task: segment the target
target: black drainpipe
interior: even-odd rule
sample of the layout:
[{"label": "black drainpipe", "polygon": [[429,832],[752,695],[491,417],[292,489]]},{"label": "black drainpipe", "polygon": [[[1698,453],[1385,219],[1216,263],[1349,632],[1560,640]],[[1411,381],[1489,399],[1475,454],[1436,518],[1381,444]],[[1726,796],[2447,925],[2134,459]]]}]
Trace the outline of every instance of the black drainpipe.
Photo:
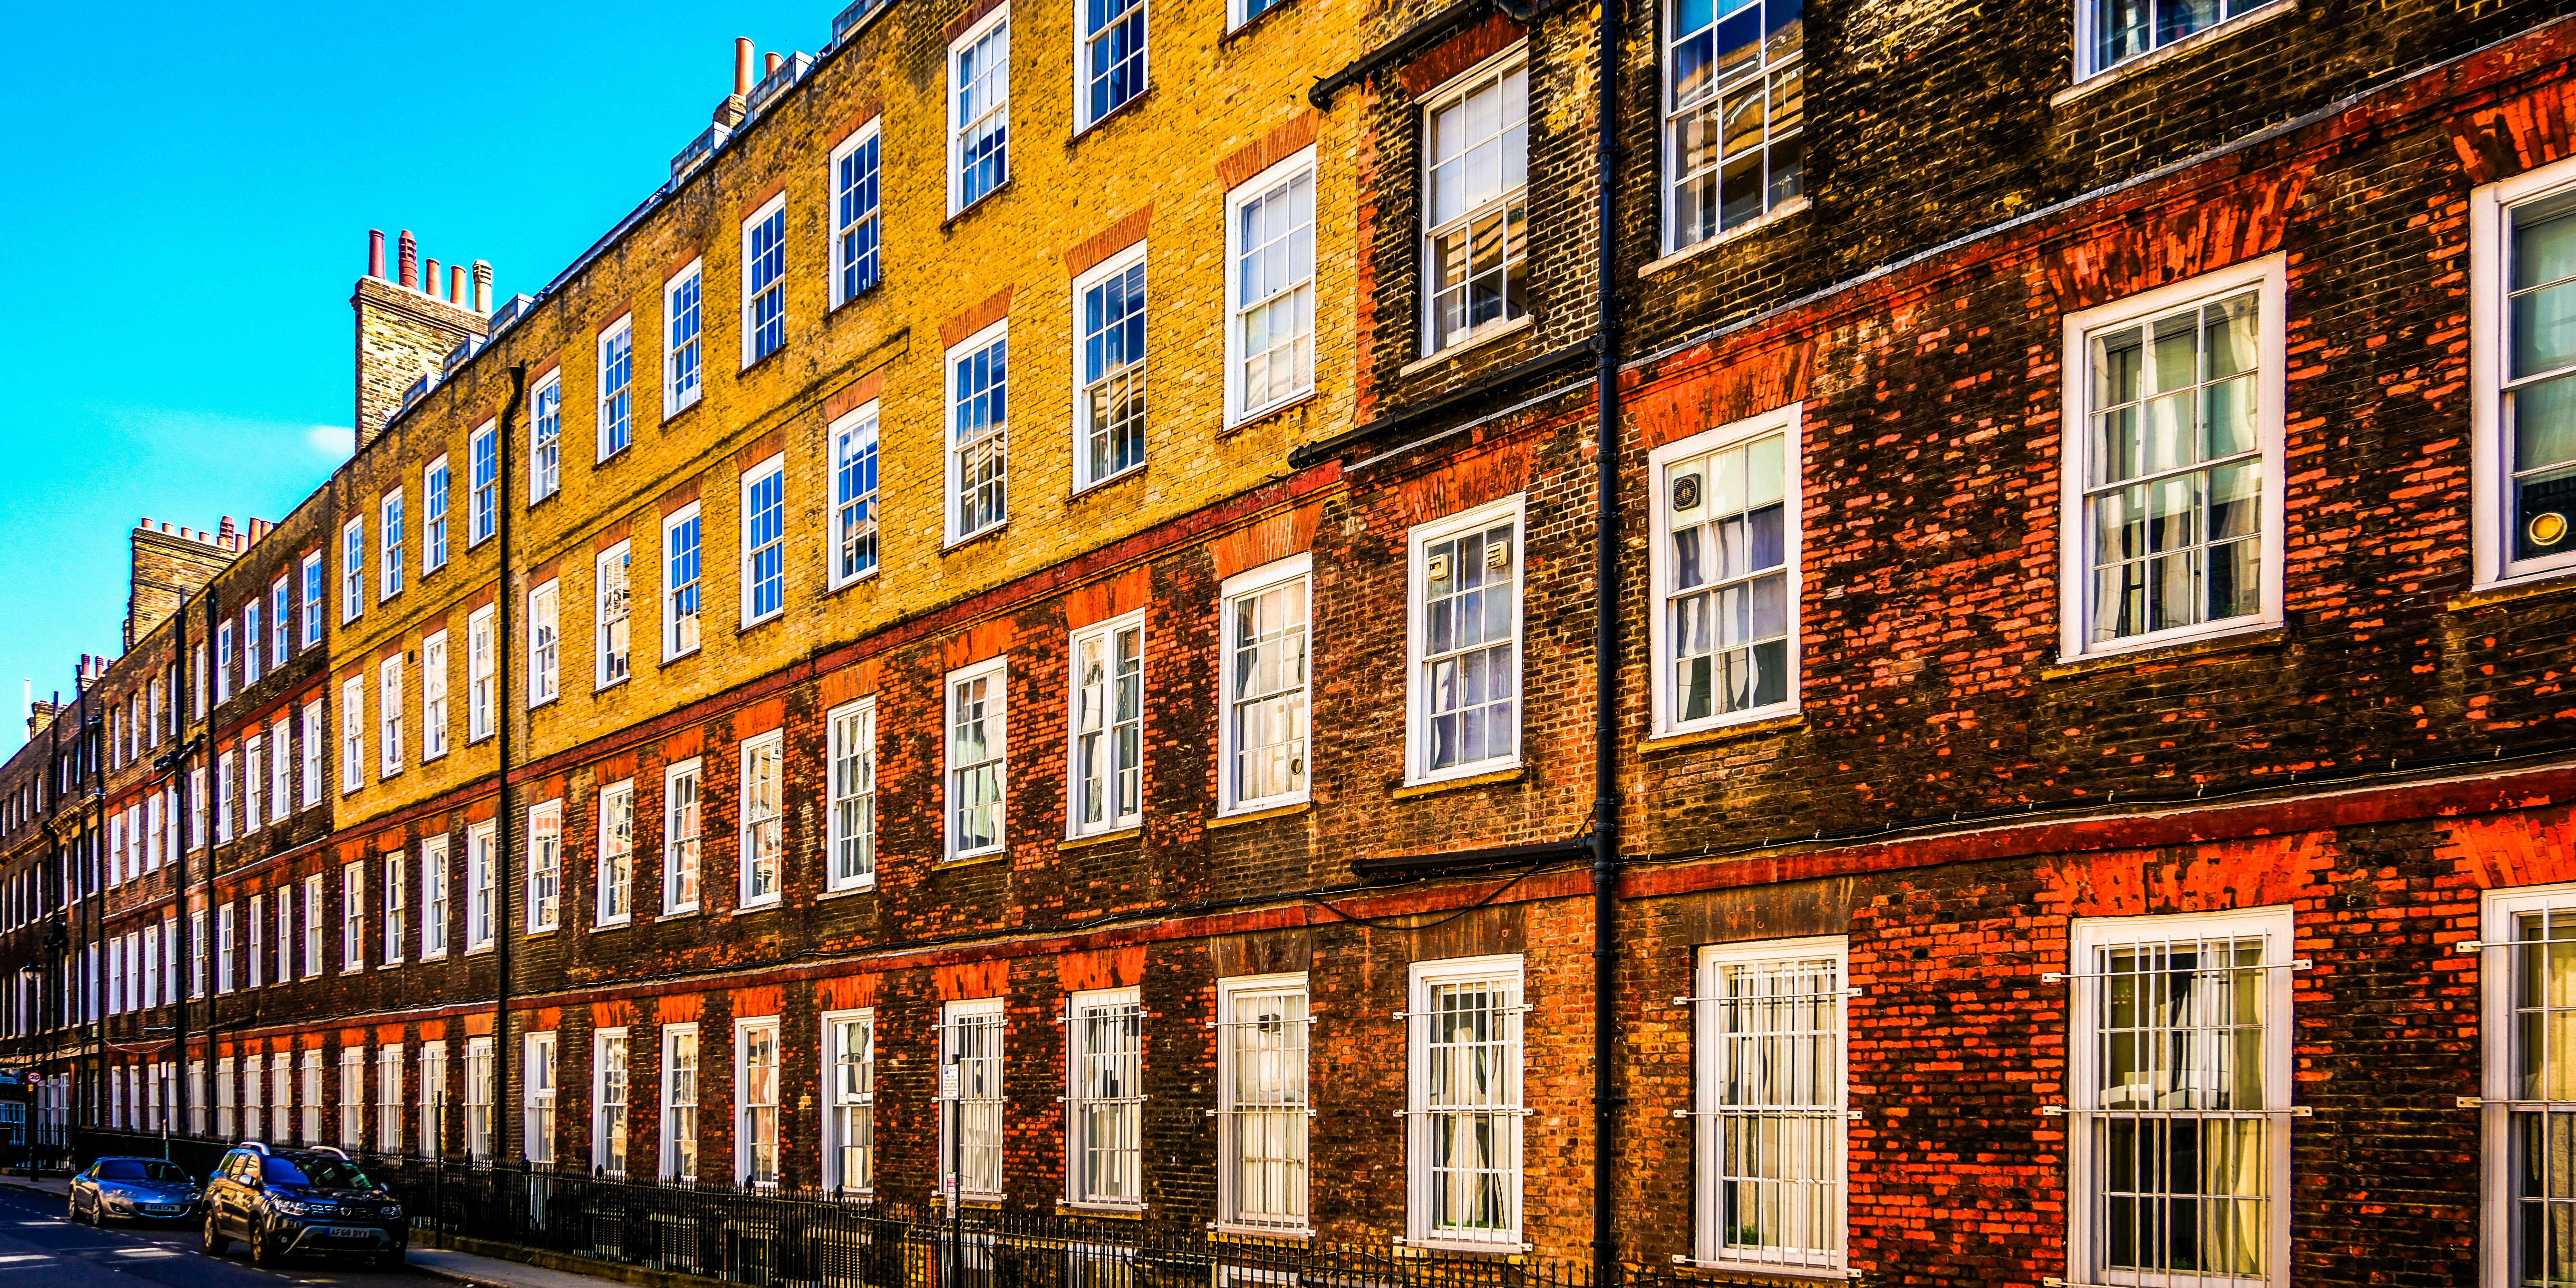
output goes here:
[{"label": "black drainpipe", "polygon": [[1622,524],[1620,507],[1619,308],[1616,244],[1616,175],[1620,155],[1618,71],[1622,57],[1621,6],[1617,0],[1601,0],[1599,22],[1597,182],[1597,367],[1595,730],[1595,806],[1591,830],[1594,915],[1593,1227],[1594,1283],[1603,1286],[1619,1284],[1621,1275],[1616,1226],[1618,1087],[1616,1080],[1617,886],[1619,877],[1618,682],[1622,643],[1620,585]]},{"label": "black drainpipe", "polygon": [[[512,419],[526,391],[527,367],[523,364],[510,367],[511,393],[496,426],[496,638],[494,644],[494,682],[496,747],[495,870],[496,999],[492,1101],[488,1111],[494,1115],[495,1163],[511,1134],[512,1116],[503,1109],[510,1049],[507,1021],[511,979],[511,924],[510,920],[512,809],[508,786],[512,713],[509,684],[514,592],[509,554],[510,512],[507,483],[511,475],[508,448],[512,440]],[[526,1141],[521,1140],[522,1158],[526,1156]]]}]

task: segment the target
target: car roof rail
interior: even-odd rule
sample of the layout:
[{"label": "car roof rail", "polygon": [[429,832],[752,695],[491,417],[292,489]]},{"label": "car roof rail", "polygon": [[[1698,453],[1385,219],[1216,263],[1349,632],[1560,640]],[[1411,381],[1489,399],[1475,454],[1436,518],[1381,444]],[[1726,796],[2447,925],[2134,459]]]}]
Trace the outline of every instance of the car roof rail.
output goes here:
[{"label": "car roof rail", "polygon": [[326,1145],[308,1146],[310,1152],[327,1155],[337,1158],[344,1162],[351,1161],[348,1154],[342,1148]]},{"label": "car roof rail", "polygon": [[255,1151],[264,1156],[268,1156],[271,1152],[265,1142],[257,1140],[243,1140],[236,1145],[235,1149],[246,1149]]}]

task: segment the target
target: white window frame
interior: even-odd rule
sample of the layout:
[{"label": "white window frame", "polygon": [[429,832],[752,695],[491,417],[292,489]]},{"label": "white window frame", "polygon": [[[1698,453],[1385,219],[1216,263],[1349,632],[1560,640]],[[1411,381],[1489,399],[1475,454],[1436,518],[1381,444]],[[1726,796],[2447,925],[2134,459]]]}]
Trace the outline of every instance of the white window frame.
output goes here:
[{"label": "white window frame", "polygon": [[423,467],[424,511],[423,537],[424,549],[424,576],[439,570],[447,564],[449,522],[452,509],[452,476],[447,455],[442,453]]},{"label": "white window frame", "polygon": [[[469,434],[468,550],[491,538],[497,530],[501,464],[497,421],[488,419]],[[487,479],[479,473],[488,452],[493,473]]]},{"label": "white window frame", "polygon": [[[698,651],[703,641],[706,586],[705,532],[700,503],[692,502],[663,517],[659,559],[662,567],[660,600],[662,622],[661,633],[663,661],[668,662]],[[682,527],[693,525],[694,545],[691,553],[696,575],[685,583],[677,582],[671,568],[675,552],[672,536]],[[679,594],[686,589],[696,591],[696,608],[684,616],[678,607]]]},{"label": "white window frame", "polygon": [[[1066,837],[1072,839],[1141,827],[1145,736],[1144,705],[1149,647],[1143,609],[1073,631],[1069,639],[1067,688]],[[1120,638],[1130,634],[1134,636],[1136,705],[1134,715],[1120,719],[1118,703]],[[1087,756],[1096,745],[1108,755],[1104,810],[1096,822],[1084,818],[1091,777],[1087,772]],[[1110,670],[1096,691],[1084,672],[1086,649],[1096,646],[1102,649]],[[1133,764],[1120,763],[1119,730],[1133,725]],[[1134,777],[1133,809],[1121,809],[1118,779],[1131,773]],[[1090,719],[1093,703],[1104,703],[1102,718],[1095,725]]]},{"label": "white window frame", "polygon": [[365,517],[361,515],[348,520],[341,529],[342,579],[342,604],[341,621],[345,625],[359,619],[364,609],[365,552],[366,548]]},{"label": "white window frame", "polygon": [[[878,401],[871,400],[831,423],[826,432],[831,446],[831,545],[826,554],[828,587],[835,590],[874,576],[882,561],[882,449]],[[865,453],[867,485],[863,491],[854,487],[850,475],[854,470],[853,455]],[[867,549],[863,561],[854,552],[862,542]]]},{"label": "white window frame", "polygon": [[[1306,972],[1224,978],[1217,981],[1216,1116],[1219,1122],[1217,1230],[1270,1236],[1291,1236],[1311,1231],[1312,1105],[1312,1008]],[[1287,1164],[1294,1171],[1293,1194],[1284,1205],[1293,1211],[1251,1211],[1248,1206],[1255,1201],[1244,1181],[1246,1121],[1270,1118],[1275,1133],[1292,1139],[1297,1157]],[[1246,1030],[1276,1034],[1276,1047],[1253,1052],[1265,1058],[1275,1050],[1278,1078],[1248,1101],[1238,1095],[1247,1077],[1242,1065]],[[1251,998],[1294,996],[1293,1015],[1246,1018]]]},{"label": "white window frame", "polygon": [[367,969],[364,869],[366,864],[361,860],[342,865],[342,957],[340,971],[344,974],[360,973]]},{"label": "white window frame", "polygon": [[421,839],[420,843],[421,919],[421,961],[443,960],[448,954],[455,930],[452,923],[453,911],[450,898],[450,836],[442,834]]},{"label": "white window frame", "polygon": [[[628,1176],[633,1162],[633,1142],[629,1116],[632,1106],[632,1051],[627,1026],[601,1028],[594,1032],[591,1088],[593,1166],[608,1177],[621,1178]],[[613,1133],[616,1142],[613,1153],[610,1144]],[[612,1102],[610,1091],[617,1093]]]},{"label": "white window frame", "polygon": [[[633,372],[633,329],[631,313],[599,332],[596,350],[597,366],[595,413],[595,462],[604,462],[631,447],[634,437]],[[624,377],[612,387],[613,359],[624,362]],[[617,429],[622,439],[612,444],[611,429]],[[622,344],[622,353],[614,352]]]},{"label": "white window frame", "polygon": [[421,710],[422,760],[424,764],[442,758],[448,752],[448,633],[443,629],[425,636],[421,648]]},{"label": "white window frame", "polygon": [[[1311,553],[1301,553],[1228,577],[1220,587],[1220,691],[1219,695],[1221,814],[1228,815],[1301,804],[1310,799],[1313,780],[1314,631]],[[1237,646],[1236,601],[1291,584],[1301,585],[1305,596],[1306,676],[1304,684],[1305,770],[1302,784],[1286,791],[1259,797],[1245,797],[1241,790],[1233,656]]]},{"label": "white window frame", "polygon": [[[2067,1279],[2094,1283],[2120,1281],[2148,1284],[2222,1284],[2287,1288],[2290,1283],[2292,1190],[2291,1164],[2296,1028],[2292,1006],[2296,927],[2290,906],[2278,906],[2192,914],[2072,919],[2068,932],[2068,1111],[2066,1115],[2067,1169]],[[2269,1121],[2267,1275],[2258,1279],[2226,1274],[2078,1269],[2095,1266],[2093,1207],[2096,1162],[2091,1125],[2102,1120],[2099,1101],[2099,1044],[2093,1038],[2103,980],[2098,967],[2098,950],[2123,944],[2250,936],[2264,937],[2265,1028],[2263,1083],[2266,1104],[2258,1114]],[[2170,1109],[2153,1115],[2165,1120],[2188,1120],[2198,1111]]]},{"label": "white window frame", "polygon": [[[1838,935],[1712,944],[1699,948],[1691,1004],[1694,1033],[1694,1262],[1702,1267],[1839,1278],[1847,1257],[1848,999],[1847,936]],[[1787,1158],[1791,1125],[1803,1120],[1830,1140],[1832,1176],[1822,1178],[1830,1226],[1829,1246],[1821,1248],[1761,1245],[1726,1246],[1722,1168],[1728,1158],[1753,1156],[1751,1149],[1729,1154],[1729,1124],[1779,1124],[1781,1144],[1762,1153]],[[1729,967],[1764,967],[1798,976],[1796,965],[1820,960],[1832,962],[1824,989],[1803,994],[1775,991],[1747,994],[1746,1008],[1759,1018],[1796,1007],[1779,999],[1798,996],[1832,1007],[1833,1027],[1826,1041],[1836,1056],[1829,1072],[1792,1061],[1787,1073],[1771,1067],[1775,1051],[1786,1051],[1780,1027],[1729,1028],[1724,988]],[[1753,1052],[1749,1062],[1764,1067],[1748,1081],[1796,1079],[1800,1072],[1825,1075],[1832,1090],[1819,1099],[1747,1105],[1731,1099],[1730,1041]],[[1747,1178],[1755,1188],[1754,1209],[1775,1216],[1793,1207],[1785,1195],[1794,1191],[1780,1178]]]},{"label": "white window frame", "polygon": [[342,795],[356,792],[365,785],[366,764],[364,755],[365,717],[364,711],[365,679],[363,675],[355,675],[344,680],[341,687],[342,717],[341,725],[342,783]]},{"label": "white window frame", "polygon": [[[1803,404],[1793,403],[1656,448],[1649,456],[1649,480],[1654,514],[1650,542],[1650,693],[1653,705],[1653,736],[1664,737],[1797,714],[1802,703],[1802,503],[1801,481]],[[1710,454],[1776,434],[1783,435],[1783,555],[1785,575],[1787,700],[1684,721],[1676,717],[1680,697],[1672,676],[1670,604],[1676,574],[1672,546],[1672,467]]]},{"label": "white window frame", "polygon": [[[944,100],[948,212],[952,217],[1008,186],[1011,180],[1009,125],[1010,119],[1009,85],[1011,32],[1003,30],[1000,43],[999,100],[973,121],[959,119],[965,110],[958,87],[961,58],[998,28],[1007,28],[1011,17],[1011,5],[1004,3],[976,21],[948,44],[943,78],[947,88]],[[1002,138],[1000,176],[969,201],[960,176],[969,132],[997,116]]]},{"label": "white window frame", "polygon": [[[1419,784],[1517,769],[1522,763],[1525,698],[1521,684],[1525,615],[1526,493],[1413,527],[1408,534],[1407,609],[1407,784]],[[1432,546],[1507,523],[1510,530],[1507,592],[1510,597],[1511,726],[1508,752],[1437,769],[1430,767],[1434,690],[1425,673],[1430,661],[1424,654],[1428,638],[1429,551]],[[1481,593],[1492,593],[1489,581]]]},{"label": "white window frame", "polygon": [[878,747],[875,698],[869,697],[839,706],[826,713],[826,889],[834,893],[872,887],[876,880],[876,767]]},{"label": "white window frame", "polygon": [[[1526,985],[1522,955],[1514,954],[1412,962],[1408,970],[1406,1154],[1408,1247],[1525,1253],[1533,1246],[1524,1241],[1526,1175],[1522,1147],[1526,1112]],[[1429,1072],[1433,990],[1447,984],[1498,981],[1506,985],[1508,999],[1500,1009],[1506,1030],[1499,1039],[1509,1056],[1501,1061],[1504,1085],[1500,1102],[1485,1111],[1496,1115],[1506,1184],[1504,1224],[1484,1231],[1461,1226],[1435,1229],[1435,1182],[1431,1165],[1438,1113],[1431,1105]]]},{"label": "white window frame", "polygon": [[[663,1180],[684,1182],[695,1180],[702,1170],[699,1157],[700,1119],[704,1102],[704,1054],[698,1023],[664,1025],[661,1029],[660,1126],[658,1171]],[[681,1046],[689,1047],[689,1075],[685,1089],[676,1076]],[[679,1099],[684,1089],[688,1099]]]},{"label": "white window frame", "polygon": [[497,924],[499,916],[495,855],[495,826],[491,820],[468,825],[466,836],[467,868],[466,895],[466,950],[468,954],[491,951],[497,940]]},{"label": "white window frame", "polygon": [[[786,1108],[782,1101],[784,1049],[779,1016],[742,1018],[735,1021],[733,1083],[734,1090],[733,1137],[735,1148],[734,1176],[751,1189],[772,1190],[779,1188],[783,1163],[783,1130]],[[753,1077],[752,1055],[756,1043],[765,1037],[768,1043],[767,1102],[755,1100],[761,1089]],[[760,1159],[756,1115],[764,1110],[768,1113],[767,1135],[768,1159]],[[760,1174],[765,1160],[767,1175]]]},{"label": "white window frame", "polygon": [[[1126,1211],[1141,1210],[1145,1204],[1143,1131],[1144,1017],[1138,989],[1127,987],[1071,993],[1066,997],[1064,1017],[1065,1048],[1064,1119],[1066,1199],[1068,1206]],[[1132,1050],[1119,1052],[1116,1028],[1122,1020],[1132,1025]],[[1099,1156],[1120,1154],[1129,1156],[1122,1194],[1117,1163]],[[1094,1035],[1105,1036],[1112,1045],[1102,1052],[1084,1049]],[[1108,1143],[1097,1149],[1091,1123],[1097,1119]],[[1088,1075],[1103,1069],[1106,1075],[1095,1079]],[[1133,1077],[1121,1089],[1121,1074]]]},{"label": "white window frame", "polygon": [[602,928],[631,924],[634,916],[634,857],[636,792],[634,779],[628,778],[604,786],[598,794],[599,837],[597,841],[595,927]]},{"label": "white window frame", "polygon": [[[1009,772],[1008,720],[1010,703],[1007,655],[948,672],[944,679],[940,734],[943,752],[942,800],[943,812],[943,854],[948,861],[1008,852]],[[973,772],[985,765],[995,766],[996,785],[994,836],[991,845],[962,846],[957,798],[962,774]],[[961,762],[957,731],[960,720],[960,689],[979,680],[991,680],[992,708],[984,717],[987,757],[971,762]]]},{"label": "white window frame", "polygon": [[[665,769],[663,799],[663,917],[698,912],[704,904],[704,842],[705,814],[703,761],[698,757],[673,764]],[[681,812],[684,806],[676,787],[684,777],[690,784],[686,805],[693,831],[685,836],[681,834]],[[695,885],[691,898],[682,901],[681,874],[684,868],[692,873]],[[682,845],[691,844],[686,865],[681,862]]]},{"label": "white window frame", "polygon": [[[1418,232],[1418,353],[1424,358],[1460,351],[1519,327],[1531,313],[1529,278],[1531,272],[1528,163],[1533,122],[1528,117],[1527,84],[1533,78],[1525,39],[1465,70],[1421,98],[1415,124],[1420,221]],[[1490,84],[1508,105],[1508,79],[1516,69],[1523,77],[1522,183],[1500,189],[1484,202],[1455,211],[1438,225],[1433,224],[1435,189],[1433,131],[1438,114]],[[1506,247],[1501,271],[1506,288],[1503,314],[1481,325],[1469,323],[1442,342],[1437,317],[1441,292],[1434,277],[1435,245],[1444,232],[1462,233],[1472,228],[1479,215],[1499,209],[1507,212],[1516,203],[1524,208],[1522,245]],[[1515,300],[1509,290],[1517,260],[1523,295]],[[1508,143],[1509,126],[1494,136],[1498,145]],[[1511,236],[1508,218],[1504,221],[1505,237]]]},{"label": "white window frame", "polygon": [[[2477,589],[2557,574],[2576,567],[2576,539],[2566,539],[2562,553],[2525,560],[2513,558],[2514,534],[2504,517],[2510,501],[2507,411],[2512,321],[2510,314],[2514,208],[2576,191],[2576,157],[2535,168],[2517,176],[2473,189],[2470,196],[2472,409],[2473,587]],[[2539,384],[2546,376],[2534,376],[2529,383]]]},{"label": "white window frame", "polygon": [[[781,191],[741,220],[739,245],[741,266],[738,320],[741,338],[741,366],[745,369],[788,346],[787,284],[790,277],[786,249],[790,235],[785,216],[786,194]],[[776,250],[779,268],[777,276],[765,287],[756,289],[752,280],[757,258],[752,243],[755,232],[775,217],[779,223],[779,239]],[[779,310],[777,347],[764,354],[756,352],[754,346],[758,327],[753,314],[763,300],[774,296]]]},{"label": "white window frame", "polygon": [[[1129,369],[1147,409],[1139,433],[1150,445],[1151,389],[1148,368],[1152,352],[1152,275],[1148,265],[1148,242],[1141,240],[1076,276],[1070,290],[1070,387],[1072,391],[1071,446],[1075,492],[1082,492],[1144,469],[1151,452],[1142,448],[1135,462],[1120,467],[1113,462],[1104,471],[1094,472],[1090,447],[1093,388],[1114,385]],[[1143,338],[1138,353],[1126,363],[1107,369],[1097,385],[1087,379],[1088,324],[1085,301],[1090,293],[1132,270],[1144,271]]]},{"label": "white window frame", "polygon": [[389,600],[404,590],[404,494],[399,485],[384,494],[379,502],[380,558],[378,603]]},{"label": "white window frame", "polygon": [[[2062,442],[2069,445],[2060,472],[2060,655],[2065,658],[2113,655],[2276,627],[2283,621],[2286,465],[2284,428],[2285,394],[2286,255],[2277,253],[2064,316]],[[2262,482],[2259,612],[2172,628],[2096,643],[2089,641],[2092,599],[2091,516],[2085,501],[2092,465],[2090,338],[2095,334],[2191,306],[2232,297],[2251,289],[2258,293],[2258,357],[2256,435]]]},{"label": "white window frame", "polygon": [[[786,862],[786,768],[783,730],[772,730],[739,743],[737,812],[739,821],[737,907],[743,909],[776,905],[782,902]],[[755,768],[765,765],[774,777],[763,792],[755,781]],[[762,831],[766,827],[769,840],[764,848]],[[762,870],[764,849],[767,856],[765,875]]]},{"label": "white window frame", "polygon": [[[951,546],[1008,527],[1010,513],[1009,432],[1009,320],[1005,317],[944,352],[942,370],[944,432],[942,440],[943,498],[942,502],[944,546]],[[958,436],[964,405],[958,401],[957,367],[999,347],[1005,376],[979,393],[980,398],[999,397],[1003,416],[971,443],[960,443]],[[972,529],[964,528],[961,507],[965,484],[963,458],[968,449],[989,445],[999,463],[998,484],[1000,499],[995,515]]]},{"label": "white window frame", "polygon": [[468,745],[494,736],[497,705],[495,631],[495,609],[488,605],[471,613],[468,619]]},{"label": "white window frame", "polygon": [[[666,421],[699,402],[704,392],[705,299],[702,259],[693,259],[665,281],[661,295],[663,329],[663,417]],[[694,292],[685,309],[692,322],[683,336],[681,292],[694,286]]]},{"label": "white window frame", "polygon": [[559,368],[538,379],[529,390],[527,407],[529,443],[527,466],[528,491],[525,506],[531,508],[559,492],[562,480],[562,400],[561,373]]},{"label": "white window frame", "polygon": [[528,591],[527,706],[532,709],[551,703],[560,696],[562,640],[561,617],[561,585],[559,579],[550,578]]},{"label": "white window frame", "polygon": [[[1314,260],[1317,220],[1313,212],[1322,205],[1316,147],[1311,145],[1228,191],[1226,202],[1225,290],[1226,424],[1229,428],[1314,396],[1319,385],[1315,371],[1320,359],[1316,351],[1318,283]],[[1250,357],[1244,350],[1244,319],[1252,304],[1241,298],[1242,209],[1291,184],[1302,173],[1306,179],[1311,199],[1307,225],[1307,273],[1262,302],[1293,300],[1301,288],[1305,293],[1305,343],[1308,350],[1306,383],[1256,402],[1250,401],[1243,370]]]},{"label": "white window frame", "polygon": [[594,691],[625,682],[632,674],[633,635],[632,556],[631,542],[620,540],[594,558]]},{"label": "white window frame", "polygon": [[552,932],[561,926],[563,899],[565,802],[559,797],[529,807],[527,815],[526,866],[523,913],[527,935],[534,936]]},{"label": "white window frame", "polygon": [[[866,1195],[875,1192],[875,1017],[873,1007],[827,1012],[820,1016],[821,1039],[818,1048],[825,1063],[822,1075],[824,1085],[820,1187],[830,1192]],[[860,1037],[861,1044],[854,1057],[846,1038],[854,1030]]]},{"label": "white window frame", "polygon": [[[740,620],[743,630],[785,614],[787,598],[787,533],[789,508],[783,454],[771,456],[741,474],[738,481],[739,549],[738,579]],[[755,546],[753,496],[755,489],[775,478],[779,494],[777,510],[778,532],[772,540]],[[774,553],[777,562],[776,579],[778,603],[764,612],[755,609],[757,565],[762,555]]]},{"label": "white window frame", "polygon": [[[830,196],[827,211],[831,228],[830,277],[830,300],[835,308],[870,291],[883,280],[883,148],[880,136],[881,118],[865,124],[832,149],[827,160],[826,189]],[[873,189],[873,197],[862,211],[850,211],[851,195],[842,178],[843,165],[861,149],[876,144],[876,162],[865,182]],[[853,291],[847,279],[854,263],[848,249],[852,235],[864,229],[872,236],[870,256],[876,264],[866,281]]]},{"label": "white window frame", "polygon": [[[2537,1095],[2527,1094],[2520,1082],[2527,1052],[2518,1025],[2526,958],[2547,952],[2540,945],[2556,939],[2545,931],[2541,941],[2525,940],[2518,923],[2524,916],[2543,915],[2552,923],[2576,924],[2576,882],[2487,890],[2481,896],[2479,984],[2481,994],[2480,1181],[2482,1236],[2479,1241],[2480,1282],[2488,1288],[2506,1288],[2528,1279],[2517,1271],[2519,1237],[2517,1167],[2520,1161],[2514,1119],[2568,1113],[2571,1101],[2549,1095],[2548,1067],[2559,1063],[2544,1054]],[[2544,982],[2543,1007],[2562,1014],[2566,1005]],[[2552,1196],[2546,1208],[2563,1208],[2564,1196]]]},{"label": "white window frame", "polygon": [[[1147,93],[1152,86],[1151,53],[1153,21],[1148,0],[1134,0],[1130,9],[1111,16],[1107,29],[1091,29],[1088,19],[1090,5],[1075,0],[1072,51],[1072,105],[1076,135],[1112,116]],[[1139,84],[1117,102],[1095,112],[1090,93],[1093,78],[1090,55],[1093,48],[1108,37],[1108,31],[1126,20],[1131,11],[1143,21],[1144,37],[1139,46]]]},{"label": "white window frame", "polygon": [[[950,1000],[943,1005],[938,1049],[940,1098],[938,1174],[941,1191],[965,1199],[1001,1199],[1007,1180],[1008,1075],[1009,1027],[1003,997]],[[977,1135],[990,1127],[992,1173],[990,1186],[967,1188],[962,1140],[970,1109],[978,1120]],[[961,1067],[960,1035],[970,1024],[989,1037],[993,1053],[990,1057],[989,1082]]]},{"label": "white window frame", "polygon": [[404,767],[403,715],[405,704],[404,653],[398,651],[380,663],[378,669],[379,760],[378,773],[380,781],[396,777]]},{"label": "white window frame", "polygon": [[556,1161],[556,1136],[559,1129],[560,1075],[557,1031],[533,1032],[525,1035],[520,1073],[523,1096],[523,1118],[522,1153],[532,1167],[548,1167]]}]

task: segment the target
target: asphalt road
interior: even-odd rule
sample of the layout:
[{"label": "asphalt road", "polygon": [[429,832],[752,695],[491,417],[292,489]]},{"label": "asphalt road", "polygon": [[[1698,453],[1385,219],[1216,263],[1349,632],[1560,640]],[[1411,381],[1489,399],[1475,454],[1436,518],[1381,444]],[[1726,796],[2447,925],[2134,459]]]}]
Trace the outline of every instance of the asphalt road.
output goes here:
[{"label": "asphalt road", "polygon": [[376,1270],[352,1261],[320,1257],[290,1259],[279,1272],[252,1267],[238,1239],[224,1257],[204,1255],[198,1230],[192,1226],[119,1224],[96,1228],[67,1221],[64,1200],[47,1193],[0,1185],[0,1288],[138,1288],[141,1283],[175,1288],[278,1288],[282,1285],[343,1285],[402,1284],[411,1288],[440,1281],[411,1270]]}]

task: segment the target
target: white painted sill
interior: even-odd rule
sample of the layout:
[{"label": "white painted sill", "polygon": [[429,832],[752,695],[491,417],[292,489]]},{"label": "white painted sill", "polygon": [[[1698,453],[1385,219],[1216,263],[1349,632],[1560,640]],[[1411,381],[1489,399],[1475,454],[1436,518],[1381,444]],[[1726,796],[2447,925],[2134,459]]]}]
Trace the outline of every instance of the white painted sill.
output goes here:
[{"label": "white painted sill", "polygon": [[1490,328],[1450,347],[1401,367],[1396,376],[1404,378],[1438,365],[1457,359],[1474,350],[1530,329],[1535,323],[1535,315],[1525,313],[1520,317]]},{"label": "white painted sill", "polygon": [[1752,222],[1722,232],[1718,235],[1643,266],[1636,271],[1641,278],[1668,270],[1734,241],[1807,211],[1811,203],[1807,194],[1802,194],[1772,209]]},{"label": "white painted sill", "polygon": [[2248,14],[2241,15],[2146,54],[2128,60],[2097,72],[2052,95],[2048,105],[2053,108],[2060,107],[2112,86],[2172,59],[2183,57],[2216,42],[2224,40],[2267,21],[2297,11],[2300,0],[2276,0],[2272,4]]}]

